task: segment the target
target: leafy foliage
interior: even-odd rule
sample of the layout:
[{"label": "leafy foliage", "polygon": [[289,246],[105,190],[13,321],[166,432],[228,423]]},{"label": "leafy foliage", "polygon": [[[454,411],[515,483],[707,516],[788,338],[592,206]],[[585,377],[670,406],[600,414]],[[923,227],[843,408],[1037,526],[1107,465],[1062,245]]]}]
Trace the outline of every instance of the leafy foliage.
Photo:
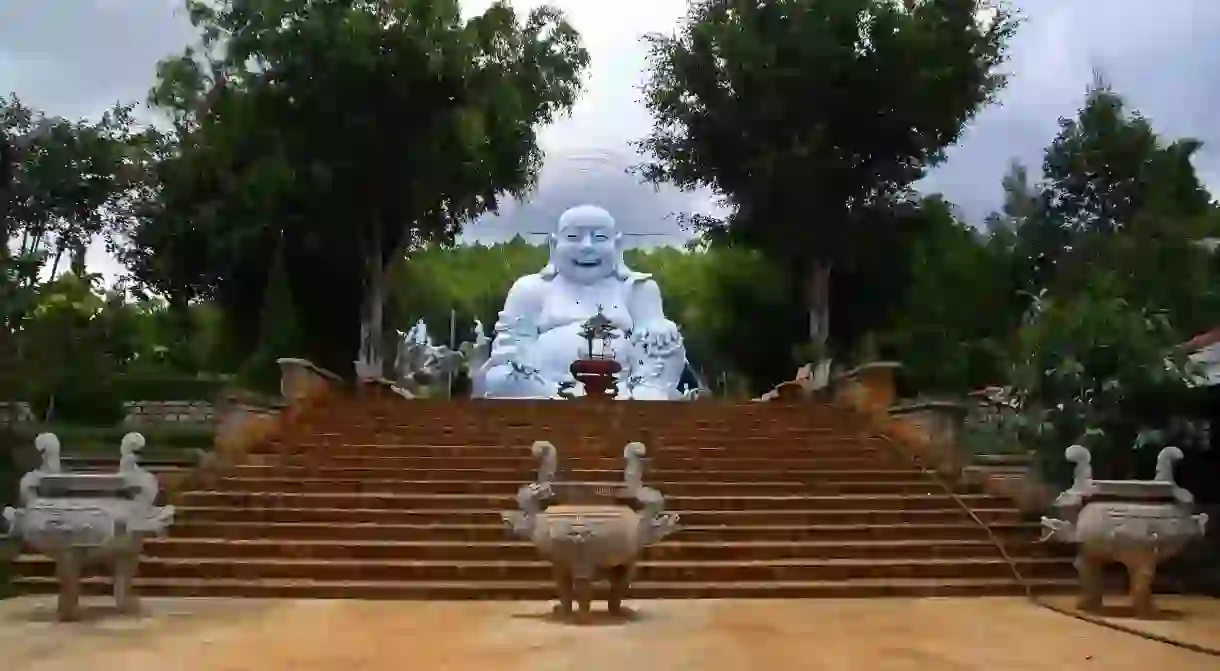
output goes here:
[{"label": "leafy foliage", "polygon": [[[910,186],[943,158],[943,150],[957,140],[966,123],[1005,81],[996,70],[1016,23],[1003,8],[988,8],[977,0],[933,0],[906,3],[888,0],[767,0],[763,2],[695,0],[674,36],[651,35],[650,79],[645,91],[655,128],[640,144],[652,160],[642,168],[648,178],[681,186],[711,188],[732,210],[724,220],[702,217],[692,222],[712,244],[740,244],[762,251],[785,275],[788,311],[826,311],[815,277],[831,268],[848,288],[829,299],[836,309],[850,302],[839,300],[885,282],[884,270],[896,265],[876,249],[901,246],[903,218],[888,211],[910,196]],[[876,325],[855,314],[841,330],[840,345],[849,345]],[[799,343],[799,331],[783,341]]]},{"label": "leafy foliage", "polygon": [[1008,344],[1018,323],[1020,305],[1010,271],[1009,252],[1000,236],[988,236],[958,221],[941,201],[925,201],[924,210],[930,216],[922,235],[915,241],[911,255],[910,281],[883,343],[905,365],[901,372],[905,383],[923,392],[960,392],[1002,382],[1006,374]]},{"label": "leafy foliage", "polygon": [[[123,228],[131,212],[130,191],[139,178],[136,159],[134,124],[131,105],[119,105],[103,114],[99,121],[73,121],[49,116],[27,107],[15,95],[0,99],[0,144],[6,149],[6,179],[0,185],[0,222],[0,233],[6,241],[19,236],[18,257],[21,278],[33,284],[47,259],[51,259],[50,276],[56,276],[61,258],[66,252],[77,275],[84,272],[84,251],[91,239],[99,235],[112,236]],[[10,251],[6,248],[0,253],[6,258]]]},{"label": "leafy foliage", "polygon": [[521,21],[508,5],[497,2],[479,16],[463,22],[456,0],[397,0],[390,2],[299,0],[272,3],[225,0],[187,3],[204,47],[162,63],[152,101],[176,118],[173,156],[157,169],[161,187],[134,236],[144,280],[194,296],[213,296],[246,332],[235,339],[239,347],[252,352],[271,258],[282,251],[308,356],[324,366],[346,371],[357,348],[358,323],[381,297],[373,295],[386,266],[406,251],[432,241],[451,241],[463,223],[495,206],[502,193],[524,193],[532,184],[541,159],[534,129],[573,104],[588,57],[575,33],[557,10],[541,6]]},{"label": "leafy foliage", "polygon": [[1117,477],[1134,477],[1138,464],[1131,448],[1165,444],[1166,439],[1189,440],[1195,437],[1186,432],[1176,436],[1165,433],[1170,426],[1190,428],[1173,416],[1198,372],[1177,346],[1181,340],[1164,313],[1133,305],[1120,295],[1113,280],[1099,273],[1093,286],[1080,295],[1058,300],[1044,296],[1035,301],[1019,333],[1014,378],[1023,412],[1030,425],[1033,447],[1041,447],[1043,455],[1059,457],[1065,446],[1079,442],[1097,451],[1102,468],[1112,467]]}]

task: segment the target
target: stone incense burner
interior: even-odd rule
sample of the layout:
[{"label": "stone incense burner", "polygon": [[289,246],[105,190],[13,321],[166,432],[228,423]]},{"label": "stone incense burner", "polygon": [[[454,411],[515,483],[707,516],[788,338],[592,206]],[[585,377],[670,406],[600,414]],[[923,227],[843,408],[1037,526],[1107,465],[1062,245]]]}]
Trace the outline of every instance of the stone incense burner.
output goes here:
[{"label": "stone incense burner", "polygon": [[1203,535],[1208,517],[1204,514],[1192,514],[1193,496],[1174,482],[1173,464],[1184,457],[1177,447],[1166,447],[1158,455],[1155,481],[1092,479],[1091,456],[1085,446],[1073,445],[1066,450],[1064,457],[1075,464],[1074,483],[1054,503],[1065,519],[1042,517],[1042,524],[1046,531],[1044,538],[1079,544],[1075,565],[1081,578],[1081,593],[1078,605],[1082,610],[1098,610],[1103,602],[1102,569],[1107,562],[1122,563],[1128,571],[1132,604],[1137,615],[1147,617],[1156,613],[1151,590],[1158,563],[1173,556],[1189,542]]},{"label": "stone incense burner", "polygon": [[165,533],[173,519],[174,507],[154,505],[158,490],[157,477],[137,465],[137,452],[145,445],[143,436],[135,432],[122,438],[119,470],[114,473],[65,473],[60,466],[60,443],[54,434],[44,433],[37,437],[35,444],[42,457],[42,466],[23,477],[20,483],[20,508],[8,507],[2,512],[12,534],[31,547],[55,559],[59,584],[57,618],[62,621],[78,620],[81,570],[90,563],[105,563],[114,569],[114,594],[120,613],[131,613],[139,610],[133,584],[145,538]]},{"label": "stone incense burner", "polygon": [[554,478],[557,467],[557,450],[550,442],[538,441],[533,444],[533,454],[542,460],[535,481],[520,488],[517,498],[520,510],[502,514],[509,533],[532,541],[542,555],[551,560],[559,598],[558,613],[567,616],[573,613],[573,600],[578,604],[582,619],[590,614],[593,584],[600,575],[609,580],[608,610],[613,614],[622,613],[622,601],[630,584],[636,559],[643,548],[657,542],[677,530],[678,515],[664,511],[664,499],[660,492],[642,485],[644,445],[635,441],[627,445],[624,452],[626,463],[623,484],[574,483],[556,484]]}]

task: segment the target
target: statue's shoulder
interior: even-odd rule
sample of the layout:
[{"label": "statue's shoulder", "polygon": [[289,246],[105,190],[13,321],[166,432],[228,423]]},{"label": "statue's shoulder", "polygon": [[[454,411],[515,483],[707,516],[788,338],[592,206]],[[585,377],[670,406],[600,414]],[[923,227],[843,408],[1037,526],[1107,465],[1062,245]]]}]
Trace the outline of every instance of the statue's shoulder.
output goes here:
[{"label": "statue's shoulder", "polygon": [[517,294],[532,294],[542,292],[547,290],[549,283],[542,273],[531,273],[533,274],[524,275],[516,279],[510,289],[510,293]]},{"label": "statue's shoulder", "polygon": [[624,268],[620,271],[623,272],[620,276],[625,283],[634,286],[634,285],[646,282],[652,282],[652,274],[638,271],[628,268]]}]

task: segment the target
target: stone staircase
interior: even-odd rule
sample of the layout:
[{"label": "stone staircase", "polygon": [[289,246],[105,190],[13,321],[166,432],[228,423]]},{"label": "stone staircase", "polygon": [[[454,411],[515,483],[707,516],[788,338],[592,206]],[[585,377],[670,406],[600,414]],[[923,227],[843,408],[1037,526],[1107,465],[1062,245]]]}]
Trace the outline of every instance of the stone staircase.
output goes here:
[{"label": "stone staircase", "polygon": [[[864,419],[827,405],[698,403],[454,402],[343,399],[311,411],[281,439],[262,446],[243,463],[224,472],[212,489],[184,492],[170,538],[149,541],[138,584],[144,594],[195,596],[491,599],[553,597],[549,568],[527,543],[511,540],[500,527],[499,512],[513,508],[516,488],[532,479],[537,464],[528,448],[535,439],[551,440],[560,451],[559,481],[612,482],[622,478],[624,443],[640,439],[649,449],[646,483],[660,490],[682,518],[683,530],[644,553],[631,594],[638,598],[1019,594],[1011,569],[988,536],[939,485],[927,478],[881,439],[868,434]],[[966,489],[956,492],[1003,542],[1023,575],[1039,590],[1057,590],[1075,585],[1070,559],[1032,542],[1038,533],[1009,502]],[[54,563],[40,555],[21,555],[15,561],[15,584],[26,591],[54,590]],[[91,578],[91,589],[104,589],[105,577]]]}]

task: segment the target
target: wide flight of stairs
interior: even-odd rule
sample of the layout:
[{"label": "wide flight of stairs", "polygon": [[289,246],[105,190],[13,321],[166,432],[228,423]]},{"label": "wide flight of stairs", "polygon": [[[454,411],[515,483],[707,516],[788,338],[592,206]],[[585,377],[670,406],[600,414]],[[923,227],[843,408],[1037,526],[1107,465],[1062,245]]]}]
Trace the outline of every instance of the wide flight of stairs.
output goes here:
[{"label": "wide flight of stairs", "polygon": [[[645,483],[661,491],[685,528],[643,554],[632,590],[632,597],[787,597],[903,595],[1017,594],[1021,591],[992,539],[944,490],[867,429],[863,420],[835,407],[819,405],[698,403],[458,402],[344,399],[314,410],[283,439],[261,446],[244,464],[227,470],[211,490],[185,492],[169,537],[148,542],[137,585],[144,594],[208,596],[483,599],[553,597],[550,570],[528,543],[507,537],[499,513],[513,508],[516,488],[532,479],[537,465],[528,448],[535,439],[551,440],[560,451],[558,481],[620,481],[624,443],[640,439],[649,449]],[[957,493],[1001,539],[1023,575],[1039,589],[1065,589],[1075,583],[1070,559],[1034,544],[1037,526],[1023,522],[1010,502],[965,489]],[[17,588],[32,592],[54,590],[54,565],[48,558],[20,555],[14,566]],[[106,588],[105,576],[91,578],[90,591]]]}]

